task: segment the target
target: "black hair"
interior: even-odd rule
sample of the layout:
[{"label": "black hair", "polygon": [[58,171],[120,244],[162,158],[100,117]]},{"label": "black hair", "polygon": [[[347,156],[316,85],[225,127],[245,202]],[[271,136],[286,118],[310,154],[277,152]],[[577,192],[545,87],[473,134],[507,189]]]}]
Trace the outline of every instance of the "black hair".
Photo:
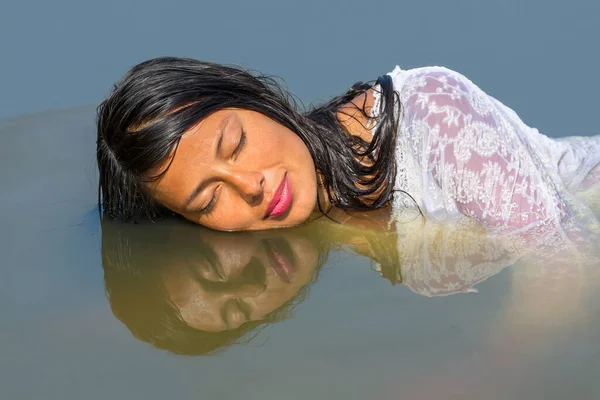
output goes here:
[{"label": "black hair", "polygon": [[[322,184],[329,196],[326,202],[341,209],[363,211],[382,207],[392,198],[396,169],[394,154],[400,109],[399,95],[394,91],[391,76],[383,75],[374,82],[354,85],[351,89],[320,107],[304,112],[299,110],[300,103],[272,77],[252,73],[242,68],[183,58],[163,57],[146,61],[134,66],[114,88],[109,97],[100,104],[97,111],[97,159],[99,170],[99,184],[98,203],[106,215],[125,220],[142,215],[152,218],[167,211],[151,197],[146,188],[146,183],[156,179],[162,175],[149,176],[149,170],[165,160],[175,151],[184,132],[202,119],[223,108],[240,108],[261,113],[295,132],[307,147],[322,178]],[[349,135],[339,123],[337,113],[341,106],[347,104],[372,87],[379,91],[381,110],[371,121],[375,123],[372,140],[369,144],[357,136]],[[362,105],[358,109],[366,117],[371,117]],[[319,208],[325,213],[324,206],[319,200]],[[359,161],[366,157],[370,162]]]}]

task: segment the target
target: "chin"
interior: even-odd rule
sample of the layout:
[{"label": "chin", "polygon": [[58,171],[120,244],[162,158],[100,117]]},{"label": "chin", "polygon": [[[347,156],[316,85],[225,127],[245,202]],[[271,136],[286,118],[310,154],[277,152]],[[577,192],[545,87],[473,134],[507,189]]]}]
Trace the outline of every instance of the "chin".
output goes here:
[{"label": "chin", "polygon": [[268,228],[273,228],[277,229],[280,228],[288,228],[300,225],[301,224],[308,220],[308,216],[307,218],[302,218],[297,217],[293,218],[287,218],[284,220],[280,221],[276,221],[276,223],[270,227]]}]

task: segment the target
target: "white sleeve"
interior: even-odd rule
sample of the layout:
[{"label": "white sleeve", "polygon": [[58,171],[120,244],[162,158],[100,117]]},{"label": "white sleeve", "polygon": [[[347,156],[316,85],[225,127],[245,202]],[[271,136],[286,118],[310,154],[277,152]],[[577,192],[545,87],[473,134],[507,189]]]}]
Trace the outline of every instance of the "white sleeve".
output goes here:
[{"label": "white sleeve", "polygon": [[[489,235],[482,236],[472,227],[456,231],[447,227],[425,229],[421,240],[416,240],[418,230],[399,221],[395,224],[399,232],[398,249],[402,263],[401,279],[415,291],[429,295],[438,295],[470,290],[472,285],[492,275],[528,254],[527,262],[546,266],[583,264],[587,263],[588,244],[600,243],[597,234],[597,220],[587,207],[568,191],[560,179],[550,168],[544,152],[552,148],[555,142],[524,124],[513,111],[485,93],[467,78],[456,72],[438,66],[407,71],[400,78],[399,93],[402,106],[402,129],[399,134],[406,135],[403,140],[416,162],[416,172],[410,168],[422,183],[422,196],[426,211],[444,209],[451,215],[466,215],[468,221],[478,221]],[[591,261],[597,263],[597,258],[592,254]]]},{"label": "white sleeve", "polygon": [[415,74],[404,83],[407,88],[401,96],[407,126],[423,176],[424,197],[428,195],[428,188],[434,186],[440,192],[447,209],[454,209],[481,222],[490,229],[506,231],[525,230],[550,224],[559,224],[570,213],[554,183],[531,148],[527,139],[528,132],[500,107],[496,101],[459,73],[436,66]]}]

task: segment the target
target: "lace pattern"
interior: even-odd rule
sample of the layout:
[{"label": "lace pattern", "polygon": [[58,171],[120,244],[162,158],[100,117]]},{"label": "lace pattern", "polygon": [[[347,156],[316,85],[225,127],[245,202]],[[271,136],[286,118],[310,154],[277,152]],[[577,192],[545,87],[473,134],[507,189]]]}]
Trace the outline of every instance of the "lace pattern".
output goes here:
[{"label": "lace pattern", "polygon": [[[398,168],[395,188],[411,193],[429,219],[443,223],[458,223],[465,218],[479,222],[491,236],[511,241],[511,263],[523,255],[524,249],[537,249],[549,257],[557,257],[589,254],[589,243],[598,243],[599,222],[587,205],[574,192],[583,187],[587,192],[600,190],[600,136],[551,139],[525,124],[515,112],[484,92],[463,75],[442,67],[426,67],[406,71],[396,68],[391,74],[403,107],[396,151]],[[470,256],[460,261],[461,271],[472,269],[486,276],[506,265],[507,257],[497,260],[479,256],[480,263],[469,262]],[[406,254],[421,254],[418,264],[424,269],[435,269],[435,258],[421,247],[416,253],[405,248],[406,244],[399,240],[399,252]],[[394,199],[395,223],[398,230],[402,231],[402,216],[411,205],[403,196]]]}]

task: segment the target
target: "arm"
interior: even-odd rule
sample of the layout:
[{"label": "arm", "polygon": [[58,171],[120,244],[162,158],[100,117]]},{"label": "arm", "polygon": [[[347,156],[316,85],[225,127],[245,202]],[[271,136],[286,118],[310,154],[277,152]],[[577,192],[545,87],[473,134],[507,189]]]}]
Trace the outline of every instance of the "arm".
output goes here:
[{"label": "arm", "polygon": [[444,68],[430,68],[409,78],[401,95],[410,136],[423,172],[425,190],[433,189],[439,191],[448,210],[455,210],[477,220],[493,231],[514,232],[539,228],[548,225],[559,225],[568,214],[568,209],[542,164],[530,148],[527,135],[534,134],[523,123],[519,123],[495,100],[462,75]]}]

